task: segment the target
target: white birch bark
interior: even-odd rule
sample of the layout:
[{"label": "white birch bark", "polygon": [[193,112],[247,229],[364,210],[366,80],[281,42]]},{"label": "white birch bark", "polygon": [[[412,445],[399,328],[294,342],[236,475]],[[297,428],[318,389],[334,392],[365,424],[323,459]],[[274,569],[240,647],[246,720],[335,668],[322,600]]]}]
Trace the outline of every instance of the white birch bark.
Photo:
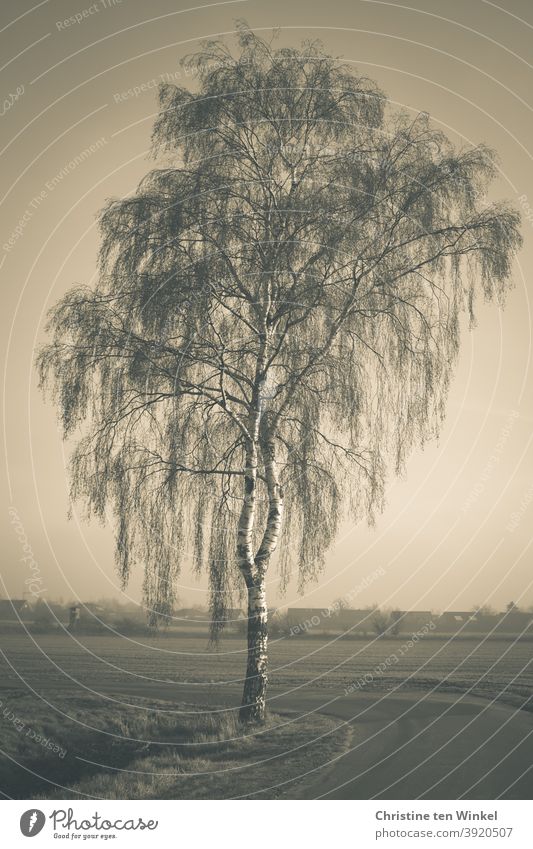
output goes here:
[{"label": "white birch bark", "polygon": [[276,445],[274,437],[268,428],[268,415],[261,422],[260,443],[269,500],[269,510],[265,529],[259,550],[253,559],[253,566],[247,583],[248,591],[248,649],[247,670],[240,717],[243,721],[263,722],[266,714],[266,693],[268,680],[267,663],[267,608],[265,582],[265,575],[270,558],[277,546],[281,529],[283,513],[283,494],[279,479],[276,458]]},{"label": "white birch bark", "polygon": [[240,716],[241,721],[255,723],[264,721],[266,713],[266,693],[268,680],[267,667],[267,645],[268,641],[266,593],[264,579],[257,584],[253,584],[248,587],[248,646],[247,667]]}]

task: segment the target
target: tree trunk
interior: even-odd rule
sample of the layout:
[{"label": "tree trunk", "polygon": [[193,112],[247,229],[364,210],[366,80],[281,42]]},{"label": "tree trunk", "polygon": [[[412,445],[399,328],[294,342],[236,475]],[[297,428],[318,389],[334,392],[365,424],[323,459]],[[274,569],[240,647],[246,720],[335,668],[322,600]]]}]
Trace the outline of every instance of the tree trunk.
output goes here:
[{"label": "tree trunk", "polygon": [[248,646],[247,667],[241,707],[239,717],[242,722],[262,723],[265,719],[266,711],[267,667],[267,617],[266,594],[264,577],[248,585]]}]

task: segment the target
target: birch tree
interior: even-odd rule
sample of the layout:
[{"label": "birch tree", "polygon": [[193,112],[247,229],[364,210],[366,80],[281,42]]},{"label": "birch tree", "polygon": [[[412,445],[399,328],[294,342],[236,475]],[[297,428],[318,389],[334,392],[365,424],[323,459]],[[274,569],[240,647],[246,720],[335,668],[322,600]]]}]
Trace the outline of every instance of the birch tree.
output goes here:
[{"label": "birch tree", "polygon": [[482,145],[458,150],[424,115],[394,111],[374,82],[359,76],[313,41],[291,50],[260,39],[242,23],[235,52],[221,42],[206,42],[199,53],[185,60],[195,90],[163,84],[152,140],[157,163],[130,197],[109,202],[102,212],[98,284],[71,289],[52,310],[49,325],[50,341],[39,356],[41,382],[51,386],[67,437],[77,434],[71,465],[72,498],[115,527],[117,564],[124,585],[134,564],[143,566],[145,599],[154,612],[170,608],[180,568],[187,559],[208,570],[213,638],[221,631],[232,588],[240,586],[248,600],[248,649],[241,718],[252,723],[264,720],[267,682],[267,573],[275,552],[282,586],[295,574],[301,587],[319,572],[343,516],[372,519],[382,507],[387,476],[400,472],[410,451],[437,433],[459,344],[463,313],[473,319],[476,295],[502,302],[518,242],[518,214],[503,203],[487,204],[485,191],[497,171],[494,155]]}]

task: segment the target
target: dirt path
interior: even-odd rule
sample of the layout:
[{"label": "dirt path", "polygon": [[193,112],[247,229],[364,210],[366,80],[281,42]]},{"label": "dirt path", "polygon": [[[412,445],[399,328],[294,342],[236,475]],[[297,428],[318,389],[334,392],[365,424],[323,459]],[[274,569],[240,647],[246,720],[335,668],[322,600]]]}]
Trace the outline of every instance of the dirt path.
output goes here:
[{"label": "dirt path", "polygon": [[[384,693],[359,693],[333,698],[327,692],[300,688],[288,694],[271,688],[269,702],[272,711],[303,714],[311,710],[326,713],[352,725],[352,740],[350,748],[332,764],[325,764],[313,774],[303,776],[298,798],[360,799],[380,798],[403,799],[497,799],[531,799],[533,795],[533,714],[507,706],[460,694],[429,694],[420,692]],[[195,687],[172,684],[166,686],[137,684],[113,693],[127,701],[126,694],[207,704],[238,705],[239,691],[227,687],[222,695],[220,686]]]}]

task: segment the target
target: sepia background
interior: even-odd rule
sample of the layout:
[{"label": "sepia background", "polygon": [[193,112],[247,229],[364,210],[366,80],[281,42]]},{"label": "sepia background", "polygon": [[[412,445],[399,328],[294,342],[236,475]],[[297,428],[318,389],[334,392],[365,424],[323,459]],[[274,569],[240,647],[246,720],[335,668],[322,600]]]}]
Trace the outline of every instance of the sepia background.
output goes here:
[{"label": "sepia background", "polygon": [[[522,210],[525,245],[514,270],[515,285],[504,312],[479,305],[477,329],[465,333],[441,438],[410,458],[404,480],[389,482],[387,507],[374,529],[347,523],[329,553],[325,573],[298,598],[294,579],[284,599],[279,597],[275,570],[268,575],[269,603],[317,608],[349,593],[379,566],[384,576],[358,592],[356,607],[372,604],[414,610],[470,609],[477,604],[502,609],[511,599],[523,609],[533,605],[530,532],[533,510],[530,274],[533,240],[533,163],[532,159],[533,11],[528,0],[414,1],[412,5],[376,0],[290,0],[233,0],[190,7],[181,0],[97,0],[21,2],[1,4],[2,74],[0,246],[2,309],[4,502],[0,596],[21,598],[28,571],[10,516],[17,515],[40,571],[43,597],[86,600],[123,595],[114,571],[112,530],[83,522],[76,512],[68,522],[67,446],[62,443],[51,403],[45,404],[37,388],[33,364],[36,347],[43,342],[46,312],[71,285],[94,280],[98,239],[96,214],[108,198],[129,194],[150,166],[150,134],[157,107],[156,80],[195,86],[179,67],[179,59],[197,48],[201,39],[221,35],[231,38],[236,18],[243,17],[261,35],[278,26],[280,44],[297,45],[302,39],[321,39],[326,49],[378,82],[394,104],[411,112],[427,111],[458,146],[486,143],[500,154],[500,175],[491,196],[508,199]],[[184,605],[206,604],[206,586],[184,570],[178,591]],[[140,603],[141,571],[126,590],[126,598]],[[85,10],[83,20],[65,25],[67,18]]]}]

